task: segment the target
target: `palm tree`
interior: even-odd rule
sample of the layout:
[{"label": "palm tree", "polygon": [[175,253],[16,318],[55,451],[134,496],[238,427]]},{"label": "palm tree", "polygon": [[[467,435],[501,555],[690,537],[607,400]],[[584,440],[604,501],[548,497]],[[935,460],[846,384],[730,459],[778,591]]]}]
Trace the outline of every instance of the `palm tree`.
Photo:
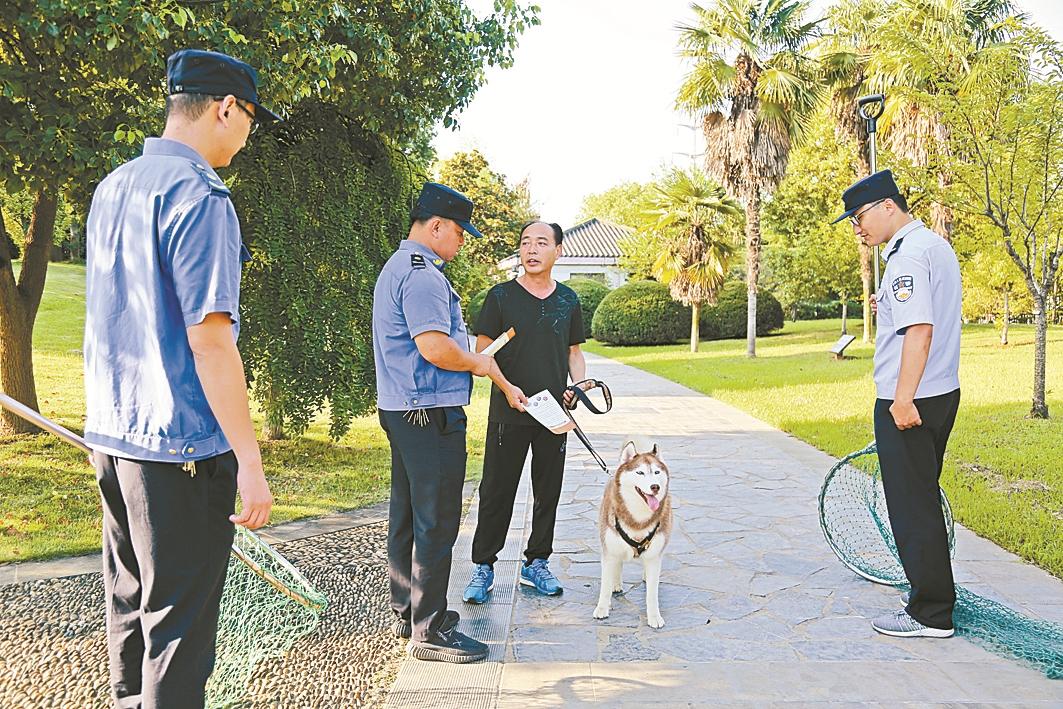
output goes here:
[{"label": "palm tree", "polygon": [[[871,171],[869,156],[869,137],[865,121],[859,117],[855,103],[860,96],[870,93],[867,83],[867,67],[875,48],[878,28],[885,19],[881,4],[873,0],[844,0],[827,11],[832,32],[824,37],[816,48],[824,81],[830,92],[830,110],[838,139],[856,145],[856,171],[858,177],[868,176]],[[854,236],[858,251],[863,295],[863,342],[871,341],[871,321],[870,296],[873,286],[873,250]]]},{"label": "palm tree", "polygon": [[[888,14],[889,20],[877,26],[876,48],[866,66],[868,89],[892,94],[879,123],[886,143],[893,153],[918,168],[928,168],[932,154],[941,154],[948,142],[949,128],[938,112],[914,99],[912,93],[939,94],[956,86],[978,82],[981,54],[996,49],[1009,38],[1019,19],[1011,0],[893,0],[886,10],[880,8],[880,14]],[[931,204],[931,228],[951,241],[954,223],[952,210],[936,201]],[[951,179],[945,170],[936,170],[937,191],[945,189]]]},{"label": "palm tree", "polygon": [[800,138],[806,123],[822,92],[813,63],[805,51],[818,33],[817,22],[806,23],[803,18],[809,4],[803,0],[717,0],[709,9],[695,4],[696,24],[679,27],[681,54],[693,62],[693,68],[678,91],[677,107],[702,115],[706,145],[706,171],[744,204],[748,301],[747,320],[747,356],[755,357],[756,321],[756,301],[759,273],[761,240],[760,211],[762,199],[771,194],[783,178],[791,145]]},{"label": "palm tree", "polygon": [[700,171],[692,168],[688,170],[674,169],[653,185],[643,206],[640,225],[642,229],[662,236],[662,249],[653,266],[654,277],[667,284],[674,299],[692,308],[690,350],[697,353],[700,339],[699,329],[701,304],[714,304],[726,277],[729,259],[733,251],[734,226],[726,221],[741,214],[741,206],[718,185],[712,182]]}]

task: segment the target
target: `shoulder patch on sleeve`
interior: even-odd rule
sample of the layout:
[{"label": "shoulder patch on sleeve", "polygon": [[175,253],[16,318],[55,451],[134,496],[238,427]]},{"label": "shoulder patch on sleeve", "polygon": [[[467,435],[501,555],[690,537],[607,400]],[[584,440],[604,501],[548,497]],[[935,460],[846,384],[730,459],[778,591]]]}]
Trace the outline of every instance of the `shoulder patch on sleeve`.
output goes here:
[{"label": "shoulder patch on sleeve", "polygon": [[200,163],[192,163],[192,167],[206,183],[213,192],[228,196],[230,192],[229,188],[208,168]]},{"label": "shoulder patch on sleeve", "polygon": [[411,262],[411,267],[417,270],[426,269],[426,263],[423,255],[419,253],[412,253],[410,258]]},{"label": "shoulder patch on sleeve", "polygon": [[892,289],[895,299],[899,302],[903,303],[910,299],[914,291],[914,278],[910,275],[903,275],[896,278],[892,281]]}]

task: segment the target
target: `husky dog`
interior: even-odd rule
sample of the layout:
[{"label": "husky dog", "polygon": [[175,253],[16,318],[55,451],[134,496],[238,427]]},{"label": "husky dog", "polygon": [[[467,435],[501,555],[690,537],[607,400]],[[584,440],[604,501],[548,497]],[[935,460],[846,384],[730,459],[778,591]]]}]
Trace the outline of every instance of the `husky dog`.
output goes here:
[{"label": "husky dog", "polygon": [[669,496],[669,471],[658,455],[658,449],[655,444],[649,452],[639,453],[634,442],[629,441],[622,448],[618,467],[612,479],[607,483],[600,508],[599,529],[601,540],[601,587],[598,603],[593,613],[593,618],[602,619],[609,616],[612,594],[622,592],[622,566],[625,561],[638,558],[642,563],[646,586],[647,620],[649,626],[659,628],[665,625],[658,606],[658,591],[663,551],[669,540],[672,526],[672,509]]}]

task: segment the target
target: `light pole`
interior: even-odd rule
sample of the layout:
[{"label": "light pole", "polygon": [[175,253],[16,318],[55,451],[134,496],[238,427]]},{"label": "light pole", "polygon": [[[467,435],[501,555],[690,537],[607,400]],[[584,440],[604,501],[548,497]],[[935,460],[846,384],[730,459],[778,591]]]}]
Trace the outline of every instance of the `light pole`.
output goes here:
[{"label": "light pole", "polygon": [[[882,114],[884,110],[885,98],[884,94],[875,94],[859,98],[857,102],[859,116],[865,120],[869,139],[869,159],[871,175],[877,172],[877,152],[876,148],[877,120]],[[873,250],[874,274],[875,290],[877,294],[880,284],[880,253],[879,246],[875,245]]]}]

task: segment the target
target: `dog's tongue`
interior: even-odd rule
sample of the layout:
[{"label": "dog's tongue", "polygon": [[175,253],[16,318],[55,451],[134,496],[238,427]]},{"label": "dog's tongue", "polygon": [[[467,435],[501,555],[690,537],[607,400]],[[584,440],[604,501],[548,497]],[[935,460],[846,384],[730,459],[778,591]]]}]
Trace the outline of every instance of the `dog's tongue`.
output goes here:
[{"label": "dog's tongue", "polygon": [[650,494],[646,494],[645,497],[647,503],[650,507],[652,512],[658,509],[660,503],[656,496]]}]

